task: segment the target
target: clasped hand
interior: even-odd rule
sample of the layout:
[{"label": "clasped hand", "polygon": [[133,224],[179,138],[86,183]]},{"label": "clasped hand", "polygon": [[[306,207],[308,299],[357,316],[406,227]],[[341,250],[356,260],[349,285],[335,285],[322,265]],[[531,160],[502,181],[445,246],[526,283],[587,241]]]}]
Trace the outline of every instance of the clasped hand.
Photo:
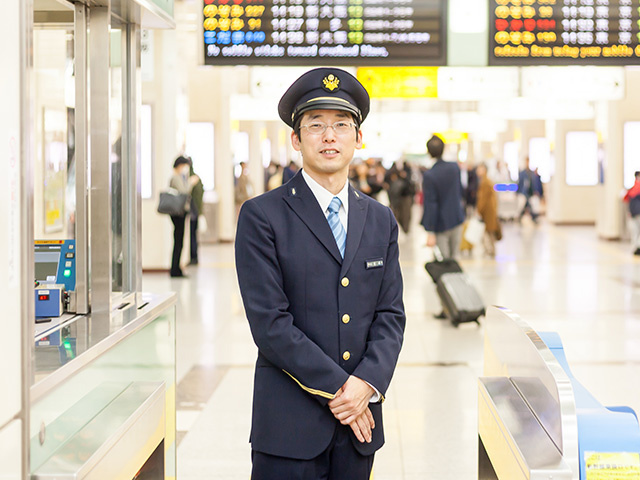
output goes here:
[{"label": "clasped hand", "polygon": [[370,443],[372,439],[371,429],[375,428],[375,424],[372,413],[368,407],[369,400],[375,392],[371,386],[364,381],[357,377],[351,375],[335,396],[328,404],[334,416],[344,425],[349,425],[359,441]]}]

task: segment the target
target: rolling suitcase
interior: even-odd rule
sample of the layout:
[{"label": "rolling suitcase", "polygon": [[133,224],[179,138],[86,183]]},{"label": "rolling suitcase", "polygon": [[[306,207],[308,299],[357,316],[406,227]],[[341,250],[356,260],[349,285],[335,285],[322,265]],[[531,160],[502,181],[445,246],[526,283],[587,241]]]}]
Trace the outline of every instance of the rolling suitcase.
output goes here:
[{"label": "rolling suitcase", "polygon": [[436,284],[437,292],[441,300],[444,312],[456,328],[461,323],[474,321],[478,324],[478,318],[485,314],[485,307],[479,294],[459,265],[454,259],[443,259],[437,247],[435,247],[436,261],[426,263],[425,268]]}]

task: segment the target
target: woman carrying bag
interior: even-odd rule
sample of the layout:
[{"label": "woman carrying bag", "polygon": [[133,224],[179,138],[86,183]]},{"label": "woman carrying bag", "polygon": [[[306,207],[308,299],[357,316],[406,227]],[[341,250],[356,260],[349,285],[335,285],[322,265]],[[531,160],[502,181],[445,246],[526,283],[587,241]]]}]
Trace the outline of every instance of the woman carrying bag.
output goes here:
[{"label": "woman carrying bag", "polygon": [[186,199],[183,212],[177,215],[175,214],[170,215],[174,226],[174,241],[172,259],[170,274],[171,277],[185,277],[180,267],[180,259],[184,241],[186,219],[190,209],[190,196],[193,186],[198,182],[199,178],[195,175],[190,176],[190,168],[191,164],[188,158],[180,155],[175,161],[173,167],[173,174],[170,180],[170,188],[174,189],[180,193],[186,195]]},{"label": "woman carrying bag", "polygon": [[486,165],[482,164],[477,166],[476,171],[479,183],[477,195],[477,211],[485,225],[484,244],[486,254],[491,257],[495,257],[495,241],[499,241],[502,237],[502,232],[497,213],[497,198],[493,183],[487,178],[487,169]]}]

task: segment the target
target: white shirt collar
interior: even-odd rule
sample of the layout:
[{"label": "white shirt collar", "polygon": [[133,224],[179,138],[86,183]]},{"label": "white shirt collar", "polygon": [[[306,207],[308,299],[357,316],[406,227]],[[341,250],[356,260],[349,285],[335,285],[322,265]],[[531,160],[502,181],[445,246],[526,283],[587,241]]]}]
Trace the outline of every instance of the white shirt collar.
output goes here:
[{"label": "white shirt collar", "polygon": [[313,179],[303,168],[302,170],[302,174],[305,181],[311,190],[319,204],[326,217],[328,215],[327,210],[334,196],[338,196],[342,203],[341,211],[344,207],[345,216],[348,215],[349,189],[348,178],[343,188],[337,195],[335,195],[330,192]]}]

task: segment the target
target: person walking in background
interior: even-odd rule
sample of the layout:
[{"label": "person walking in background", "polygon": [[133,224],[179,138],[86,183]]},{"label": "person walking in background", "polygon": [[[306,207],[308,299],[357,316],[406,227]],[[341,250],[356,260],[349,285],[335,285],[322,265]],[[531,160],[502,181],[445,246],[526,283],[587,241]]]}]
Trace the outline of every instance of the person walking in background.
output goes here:
[{"label": "person walking in background", "polygon": [[461,172],[461,176],[463,188],[463,197],[465,208],[465,213],[470,216],[476,208],[477,198],[477,193],[479,182],[475,168],[466,162],[458,162]]},{"label": "person walking in background", "polygon": [[199,176],[195,174],[193,166],[193,161],[189,156],[190,166],[190,178],[196,178],[196,180],[191,191],[191,199],[189,216],[190,220],[190,265],[198,265],[198,228],[199,216],[203,214],[203,206],[204,186]]},{"label": "person walking in background", "polygon": [[353,176],[351,180],[352,185],[359,190],[369,196],[373,196],[373,190],[369,183],[369,168],[367,164],[363,162],[353,166]]},{"label": "person walking in background", "polygon": [[240,174],[237,179],[235,187],[235,201],[236,207],[238,212],[243,203],[247,200],[253,196],[254,189],[248,174],[247,166],[245,162],[240,162],[240,168],[241,166]]},{"label": "person walking in background", "polygon": [[414,182],[412,167],[406,160],[403,163],[403,168],[399,171],[399,175],[404,184],[401,193],[399,217],[398,221],[404,233],[409,234],[411,223],[412,209],[417,188]]},{"label": "person walking in background", "polygon": [[424,209],[421,223],[427,232],[427,246],[438,246],[444,258],[456,258],[459,253],[462,231],[462,226],[465,217],[462,204],[463,200],[463,193],[460,170],[456,162],[446,162],[442,159],[445,143],[440,137],[434,135],[427,143],[427,149],[430,156],[437,160],[432,168],[423,173],[423,203]]},{"label": "person walking in background", "polygon": [[380,161],[373,158],[369,158],[365,162],[368,168],[368,173],[367,182],[371,190],[369,196],[381,202],[380,194],[384,191],[384,180],[386,172]]},{"label": "person walking in background", "polygon": [[491,257],[495,257],[495,242],[502,238],[502,232],[500,223],[498,219],[497,204],[497,196],[495,191],[493,182],[487,177],[487,168],[485,164],[481,164],[476,167],[476,173],[479,183],[477,193],[477,213],[481,218],[485,225],[484,242],[485,253]]},{"label": "person walking in background", "polygon": [[282,184],[287,183],[290,179],[294,177],[296,173],[299,169],[298,165],[292,160],[287,167],[283,169],[283,177]]},{"label": "person walking in background", "polygon": [[269,191],[274,189],[281,185],[284,177],[284,172],[282,167],[279,163],[274,160],[272,160],[269,166],[266,171],[265,191]]},{"label": "person walking in background", "polygon": [[245,202],[239,216],[236,240],[236,269],[245,310],[258,351],[254,381],[253,414],[250,439],[252,451],[252,480],[369,480],[375,453],[384,443],[381,403],[392,377],[401,348],[405,322],[397,238],[398,226],[390,210],[352,187],[348,181],[349,165],[363,141],[360,126],[369,111],[369,96],[358,80],[347,72],[334,68],[316,68],[306,73],[293,83],[279,102],[279,117],[292,128],[291,141],[293,148],[302,154],[303,169],[285,185]]},{"label": "person walking in background", "polygon": [[494,169],[488,173],[488,177],[496,184],[508,184],[512,183],[512,179],[508,168],[505,162],[501,160],[497,160]]},{"label": "person walking in background", "polygon": [[527,211],[528,211],[534,223],[537,223],[541,199],[543,191],[540,177],[537,173],[530,169],[530,161],[529,157],[525,157],[525,168],[520,171],[518,181],[518,193],[524,200],[524,204],[519,215],[520,222]]},{"label": "person walking in background", "polygon": [[179,156],[175,161],[173,167],[173,174],[170,180],[170,187],[178,191],[179,193],[189,195],[185,204],[184,214],[178,215],[170,215],[174,226],[174,240],[172,258],[170,273],[170,277],[185,277],[180,266],[180,259],[183,246],[185,229],[186,217],[190,210],[191,202],[190,196],[193,186],[199,181],[199,177],[195,176],[190,176],[191,167],[191,163],[189,159],[183,156]]},{"label": "person walking in background", "polygon": [[631,189],[628,190],[624,197],[624,201],[628,203],[629,212],[631,217],[631,238],[632,246],[634,250],[633,254],[637,256],[640,255],[640,171],[635,171],[635,182]]},{"label": "person walking in background", "polygon": [[398,168],[396,163],[393,164],[387,175],[388,191],[390,206],[403,232],[407,234],[410,228],[411,210],[416,190],[412,177],[412,173],[410,165],[405,162],[402,168]]}]

